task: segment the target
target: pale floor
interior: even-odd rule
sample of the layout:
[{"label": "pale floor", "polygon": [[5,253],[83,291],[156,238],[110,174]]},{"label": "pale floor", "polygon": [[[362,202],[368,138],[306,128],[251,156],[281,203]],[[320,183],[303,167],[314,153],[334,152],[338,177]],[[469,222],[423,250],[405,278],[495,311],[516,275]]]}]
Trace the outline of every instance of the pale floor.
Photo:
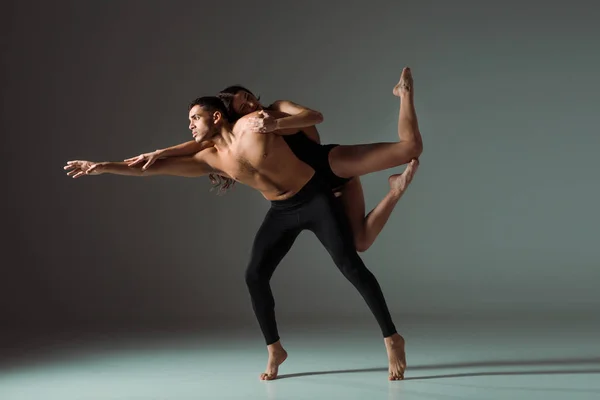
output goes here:
[{"label": "pale floor", "polygon": [[280,370],[280,380],[260,383],[258,376],[266,362],[266,353],[256,327],[252,325],[226,333],[204,332],[137,336],[109,334],[87,339],[70,335],[48,343],[29,343],[26,356],[5,358],[0,368],[0,400],[49,400],[126,399],[130,400],[237,399],[404,399],[600,399],[600,324],[587,320],[552,321],[545,323],[526,321],[514,322],[504,321],[469,322],[448,320],[406,323],[399,329],[406,338],[408,368],[405,381],[388,382],[385,351],[374,324],[299,325],[280,329],[289,357]]}]

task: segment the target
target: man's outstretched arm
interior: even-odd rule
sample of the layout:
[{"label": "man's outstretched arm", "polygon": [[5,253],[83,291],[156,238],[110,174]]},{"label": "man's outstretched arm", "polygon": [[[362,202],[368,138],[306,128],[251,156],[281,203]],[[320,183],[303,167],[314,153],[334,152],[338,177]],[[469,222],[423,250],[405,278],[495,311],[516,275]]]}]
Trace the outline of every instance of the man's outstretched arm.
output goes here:
[{"label": "man's outstretched arm", "polygon": [[68,161],[64,169],[70,171],[66,174],[75,178],[90,175],[110,174],[132,176],[147,176],[166,175],[186,177],[198,177],[217,172],[204,161],[202,151],[192,156],[173,157],[156,161],[151,169],[143,169],[141,165],[130,166],[125,162],[94,162],[82,160],[78,160]]},{"label": "man's outstretched arm", "polygon": [[166,148],[156,150],[152,152],[140,154],[140,155],[130,158],[124,160],[128,166],[134,166],[143,163],[142,169],[145,170],[148,168],[158,160],[163,158],[185,156],[192,155],[197,153],[212,145],[212,143],[208,141],[204,141],[199,143],[193,140]]}]

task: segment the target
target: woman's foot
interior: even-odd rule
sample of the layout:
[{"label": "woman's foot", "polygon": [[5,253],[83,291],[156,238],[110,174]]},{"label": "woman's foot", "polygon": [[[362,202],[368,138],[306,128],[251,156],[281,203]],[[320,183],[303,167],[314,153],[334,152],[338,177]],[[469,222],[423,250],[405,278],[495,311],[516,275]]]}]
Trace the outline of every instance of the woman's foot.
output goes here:
[{"label": "woman's foot", "polygon": [[394,86],[393,90],[393,94],[398,97],[401,97],[405,95],[411,94],[413,89],[413,81],[412,74],[410,68],[405,67],[402,72],[399,82]]},{"label": "woman's foot", "polygon": [[418,169],[419,163],[418,159],[414,159],[410,161],[407,167],[403,173],[390,176],[388,179],[390,186],[392,192],[399,197],[406,191]]}]

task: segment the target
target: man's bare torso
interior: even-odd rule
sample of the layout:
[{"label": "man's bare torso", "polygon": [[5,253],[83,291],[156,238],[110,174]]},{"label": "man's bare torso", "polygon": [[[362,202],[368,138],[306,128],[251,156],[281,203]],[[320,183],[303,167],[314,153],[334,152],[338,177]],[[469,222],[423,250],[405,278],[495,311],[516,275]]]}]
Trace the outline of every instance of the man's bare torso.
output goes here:
[{"label": "man's bare torso", "polygon": [[[254,117],[258,113],[251,113],[241,118],[232,128],[231,142],[224,144],[218,144],[202,151],[204,160],[219,173],[223,174],[241,183],[260,191],[267,200],[282,200],[293,196],[309,181],[314,174],[314,170],[295,156],[281,135],[270,133],[266,134],[244,130],[243,125],[244,119]],[[270,112],[275,117],[276,112]]]}]

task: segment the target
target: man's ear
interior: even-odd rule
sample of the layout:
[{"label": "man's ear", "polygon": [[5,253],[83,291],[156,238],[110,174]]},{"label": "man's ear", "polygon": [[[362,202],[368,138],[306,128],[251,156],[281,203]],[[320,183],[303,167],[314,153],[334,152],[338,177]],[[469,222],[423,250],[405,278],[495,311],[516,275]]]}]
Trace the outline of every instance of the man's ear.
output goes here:
[{"label": "man's ear", "polygon": [[213,121],[215,124],[223,121],[223,116],[222,112],[218,111],[214,111],[213,116]]}]

